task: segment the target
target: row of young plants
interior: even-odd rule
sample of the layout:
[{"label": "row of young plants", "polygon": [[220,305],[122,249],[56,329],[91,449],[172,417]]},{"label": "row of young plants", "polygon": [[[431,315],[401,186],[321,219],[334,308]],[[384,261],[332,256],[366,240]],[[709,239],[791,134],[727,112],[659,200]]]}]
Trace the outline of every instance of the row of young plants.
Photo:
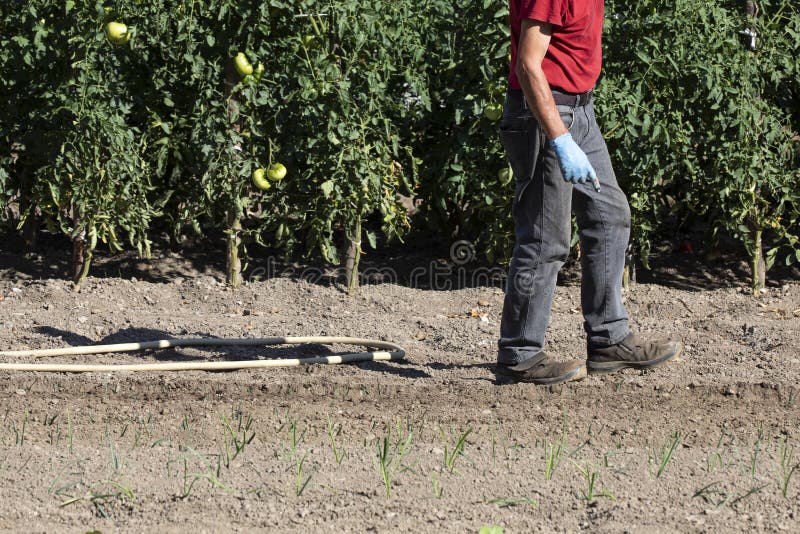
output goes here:
[{"label": "row of young plants", "polygon": [[[491,262],[507,259],[514,239],[509,202],[514,182],[497,136],[508,68],[508,13],[506,0],[339,0],[152,0],[89,1],[8,0],[0,8],[0,158],[0,219],[19,229],[32,249],[42,228],[73,240],[73,276],[78,284],[88,273],[94,251],[134,248],[147,257],[154,227],[167,228],[177,243],[186,234],[225,230],[229,283],[237,285],[254,245],[313,255],[346,267],[353,288],[361,253],[404,235],[411,226],[401,195],[422,201],[416,224],[439,228],[446,237],[473,239]],[[645,260],[653,232],[703,221],[713,242],[722,230],[740,239],[753,259],[754,287],[764,283],[764,271],[776,261],[800,261],[800,212],[798,131],[800,123],[800,9],[790,0],[762,0],[758,19],[746,16],[740,2],[678,1],[667,7],[655,0],[632,4],[606,1],[605,70],[597,89],[597,105],[618,175],[633,205],[634,240]],[[757,50],[739,33],[747,27],[757,33]]]}]

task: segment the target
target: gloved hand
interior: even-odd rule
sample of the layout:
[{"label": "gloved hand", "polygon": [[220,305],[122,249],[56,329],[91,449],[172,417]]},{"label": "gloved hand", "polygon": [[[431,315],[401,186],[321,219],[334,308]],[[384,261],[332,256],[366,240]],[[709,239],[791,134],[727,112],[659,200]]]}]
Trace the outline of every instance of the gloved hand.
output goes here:
[{"label": "gloved hand", "polygon": [[565,181],[573,183],[584,183],[591,181],[596,191],[600,191],[599,181],[595,172],[586,155],[577,144],[572,137],[570,133],[566,133],[550,141],[550,143],[557,155],[562,173]]}]

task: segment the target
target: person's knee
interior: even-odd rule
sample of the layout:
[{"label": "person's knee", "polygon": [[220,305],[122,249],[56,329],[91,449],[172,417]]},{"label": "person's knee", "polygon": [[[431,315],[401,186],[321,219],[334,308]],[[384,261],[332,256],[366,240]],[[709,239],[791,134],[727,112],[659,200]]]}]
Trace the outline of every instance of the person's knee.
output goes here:
[{"label": "person's knee", "polygon": [[528,269],[533,268],[541,263],[564,262],[568,259],[569,251],[570,235],[569,237],[551,235],[548,239],[526,244],[517,244],[514,253],[514,259],[520,269]]},{"label": "person's knee", "polygon": [[626,199],[622,204],[622,208],[620,211],[620,217],[619,226],[626,230],[630,230],[631,226],[631,212],[630,207]]},{"label": "person's knee", "polygon": [[544,261],[550,262],[565,263],[568,258],[570,250],[569,244],[570,240],[559,239],[558,241],[554,241],[548,248],[548,253]]}]

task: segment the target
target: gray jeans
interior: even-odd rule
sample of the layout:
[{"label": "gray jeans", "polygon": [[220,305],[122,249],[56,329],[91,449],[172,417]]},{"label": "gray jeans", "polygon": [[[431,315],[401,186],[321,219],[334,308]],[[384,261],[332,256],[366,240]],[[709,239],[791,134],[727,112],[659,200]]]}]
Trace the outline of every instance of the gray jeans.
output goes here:
[{"label": "gray jeans", "polygon": [[590,183],[573,185],[564,181],[556,156],[539,124],[527,108],[521,91],[510,91],[507,96],[500,130],[506,153],[515,177],[513,206],[516,240],[510,267],[502,317],[498,356],[498,363],[517,364],[535,357],[543,350],[558,273],[568,256],[571,237],[571,214],[574,209],[579,229],[582,266],[581,303],[588,343],[601,346],[618,343],[630,333],[627,314],[621,299],[622,275],[630,231],[630,209],[626,198],[617,183],[606,145],[597,125],[592,104],[580,107],[558,106],[562,119],[576,142],[587,155],[599,178],[602,190],[597,194]]}]

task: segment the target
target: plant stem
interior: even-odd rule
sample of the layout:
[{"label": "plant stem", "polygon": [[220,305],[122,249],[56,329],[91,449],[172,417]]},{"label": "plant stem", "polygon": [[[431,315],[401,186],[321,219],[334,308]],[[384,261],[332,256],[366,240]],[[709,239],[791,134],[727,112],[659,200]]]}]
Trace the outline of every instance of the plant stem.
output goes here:
[{"label": "plant stem", "polygon": [[352,235],[348,235],[347,240],[347,249],[345,257],[345,264],[346,280],[349,293],[353,293],[359,286],[358,276],[361,251],[361,244],[362,222],[359,210],[359,215],[355,223],[355,228]]},{"label": "plant stem", "polygon": [[25,191],[21,196],[20,201],[20,210],[21,214],[27,213],[22,228],[22,232],[26,255],[30,255],[36,250],[39,227],[39,220],[36,211],[35,203],[29,191]]},{"label": "plant stem", "polygon": [[752,263],[752,291],[755,296],[765,287],[765,278],[766,265],[763,254],[762,231],[760,228],[756,228],[754,233],[755,237],[751,255]]},{"label": "plant stem", "polygon": [[241,260],[239,254],[241,239],[240,233],[242,228],[241,221],[236,208],[232,208],[228,213],[228,229],[229,233],[228,237],[227,258],[227,282],[231,287],[236,288],[241,284]]},{"label": "plant stem", "polygon": [[83,235],[79,235],[73,239],[73,254],[72,275],[74,287],[76,291],[80,290],[81,285],[87,276],[91,265],[92,253]]}]

